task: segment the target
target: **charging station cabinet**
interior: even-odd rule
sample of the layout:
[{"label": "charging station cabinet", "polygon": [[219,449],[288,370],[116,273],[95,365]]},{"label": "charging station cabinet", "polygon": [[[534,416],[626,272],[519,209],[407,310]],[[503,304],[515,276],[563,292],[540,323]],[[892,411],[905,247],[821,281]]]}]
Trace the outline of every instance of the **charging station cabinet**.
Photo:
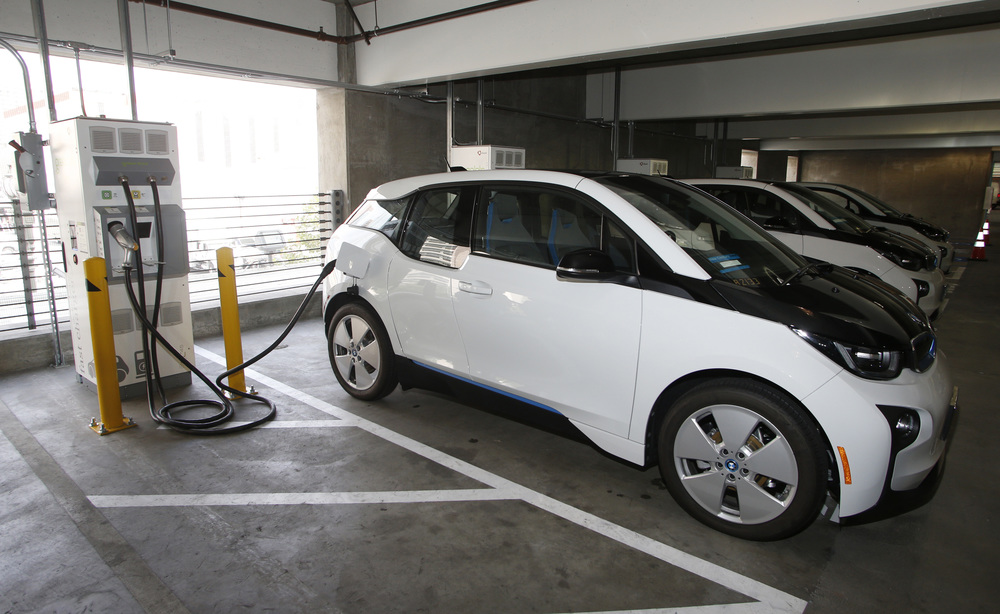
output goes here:
[{"label": "charging station cabinet", "polygon": [[[66,266],[66,284],[76,372],[82,383],[96,389],[96,382],[84,261],[93,257],[105,258],[121,398],[126,399],[144,395],[148,369],[143,359],[141,322],[136,318],[126,293],[122,264],[126,253],[109,232],[109,225],[119,221],[132,231],[128,205],[121,179],[126,178],[135,205],[138,222],[134,238],[141,246],[148,318],[152,316],[157,266],[157,235],[163,236],[163,271],[158,330],[189,362],[195,362],[190,302],[186,222],[182,206],[176,127],[170,124],[79,117],[51,124],[50,135],[57,208]],[[156,356],[164,387],[176,387],[190,384],[192,374],[166,350],[158,347]],[[155,179],[161,206],[160,216],[156,216],[150,177]],[[137,271],[132,272],[133,289],[137,292]]]}]

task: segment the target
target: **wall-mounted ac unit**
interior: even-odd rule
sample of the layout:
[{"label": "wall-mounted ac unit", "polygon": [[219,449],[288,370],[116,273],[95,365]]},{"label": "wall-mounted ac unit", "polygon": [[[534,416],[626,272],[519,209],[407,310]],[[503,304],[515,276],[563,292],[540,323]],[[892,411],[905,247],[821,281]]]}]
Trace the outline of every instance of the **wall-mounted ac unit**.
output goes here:
[{"label": "wall-mounted ac unit", "polygon": [[525,148],[494,146],[496,145],[482,145],[480,146],[456,146],[451,148],[450,167],[461,167],[468,170],[525,169]]},{"label": "wall-mounted ac unit", "polygon": [[741,179],[753,179],[753,167],[749,166],[721,166],[716,168],[716,178]]},{"label": "wall-mounted ac unit", "polygon": [[628,159],[618,159],[616,165],[616,170],[620,172],[627,172],[648,175],[668,175],[668,161],[660,159],[640,158],[630,158]]}]

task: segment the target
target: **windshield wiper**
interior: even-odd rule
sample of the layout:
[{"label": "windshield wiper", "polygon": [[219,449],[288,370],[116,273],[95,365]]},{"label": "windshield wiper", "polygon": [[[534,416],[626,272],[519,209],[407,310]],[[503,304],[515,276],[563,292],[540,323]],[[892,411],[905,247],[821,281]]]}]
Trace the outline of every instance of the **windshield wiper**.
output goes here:
[{"label": "windshield wiper", "polygon": [[781,283],[781,287],[787,285],[793,281],[797,279],[812,269],[814,272],[818,273],[819,271],[817,264],[810,262],[796,270],[793,274]]}]

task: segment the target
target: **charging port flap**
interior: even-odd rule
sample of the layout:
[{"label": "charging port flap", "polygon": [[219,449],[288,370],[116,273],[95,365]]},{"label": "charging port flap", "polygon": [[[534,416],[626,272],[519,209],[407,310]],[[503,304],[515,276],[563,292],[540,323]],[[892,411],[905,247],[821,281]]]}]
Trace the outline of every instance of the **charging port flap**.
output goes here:
[{"label": "charging port flap", "polygon": [[337,258],[336,269],[341,271],[346,275],[358,279],[362,279],[367,272],[370,261],[370,255],[363,249],[353,245],[345,243],[341,245]]}]

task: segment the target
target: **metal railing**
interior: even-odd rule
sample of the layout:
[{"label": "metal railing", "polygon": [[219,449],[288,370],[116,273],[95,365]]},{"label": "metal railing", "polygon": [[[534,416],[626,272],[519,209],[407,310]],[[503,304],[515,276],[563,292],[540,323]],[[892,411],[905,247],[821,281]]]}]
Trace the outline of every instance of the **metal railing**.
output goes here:
[{"label": "metal railing", "polygon": [[[338,192],[304,195],[211,197],[184,197],[190,265],[189,287],[193,309],[217,303],[219,294],[215,249],[226,246],[232,248],[237,269],[237,287],[241,301],[251,301],[273,295],[307,291],[322,268],[326,242],[333,231],[335,220],[342,216],[343,194]],[[68,321],[63,252],[57,218],[54,213],[22,213],[18,201],[0,201],[0,336],[11,337],[38,329],[53,329],[53,308],[56,326]],[[42,251],[43,237],[47,237],[49,265]]]}]

